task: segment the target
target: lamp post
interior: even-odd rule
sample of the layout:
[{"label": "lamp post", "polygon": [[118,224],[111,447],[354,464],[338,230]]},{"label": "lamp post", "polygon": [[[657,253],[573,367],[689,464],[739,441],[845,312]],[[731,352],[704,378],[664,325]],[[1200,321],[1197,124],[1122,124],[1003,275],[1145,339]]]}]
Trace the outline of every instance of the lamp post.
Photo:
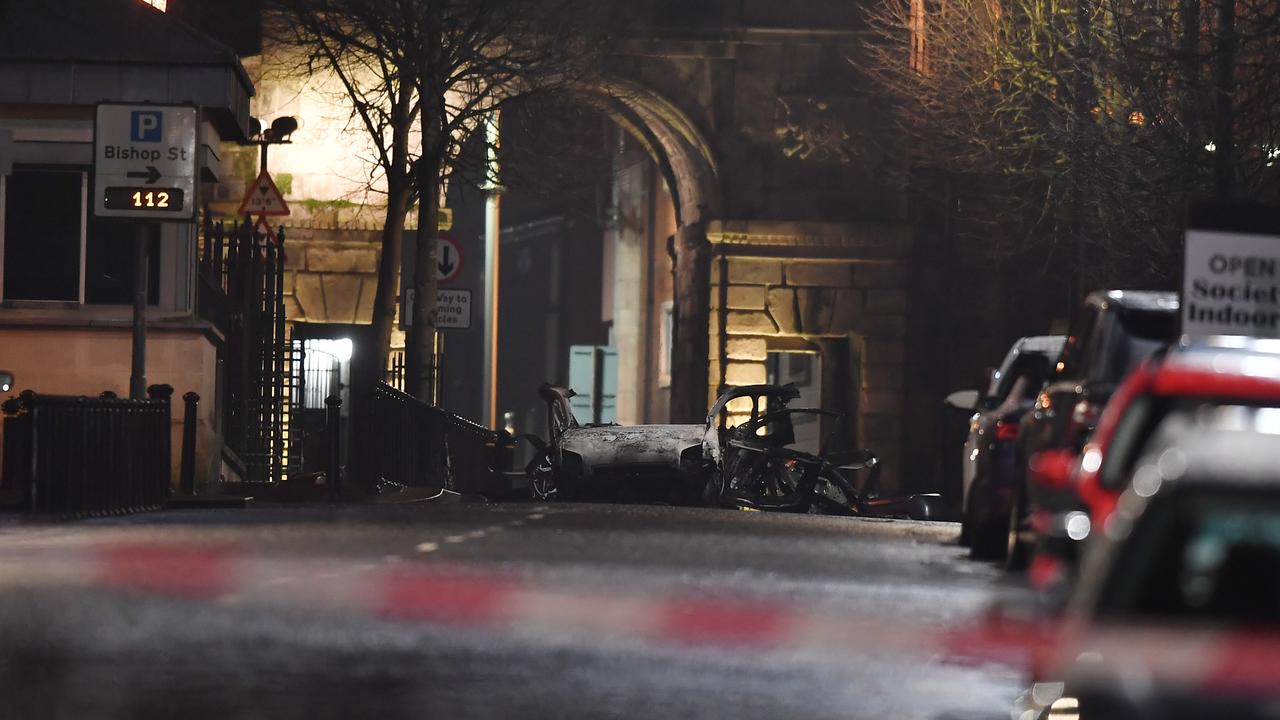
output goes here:
[{"label": "lamp post", "polygon": [[291,134],[298,129],[299,123],[296,118],[289,116],[281,116],[272,121],[270,127],[263,129],[261,125],[261,121],[256,118],[250,118],[250,140],[245,144],[258,146],[260,150],[260,171],[266,172],[269,146],[275,144],[291,144]]}]

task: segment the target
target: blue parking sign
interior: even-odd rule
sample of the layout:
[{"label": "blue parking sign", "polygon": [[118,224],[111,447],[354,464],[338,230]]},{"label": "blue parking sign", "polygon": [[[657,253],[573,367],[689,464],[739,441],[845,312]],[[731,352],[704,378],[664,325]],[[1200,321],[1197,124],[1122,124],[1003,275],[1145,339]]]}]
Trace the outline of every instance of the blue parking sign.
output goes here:
[{"label": "blue parking sign", "polygon": [[155,111],[132,111],[131,116],[131,140],[137,142],[160,142],[162,138],[162,113]]}]

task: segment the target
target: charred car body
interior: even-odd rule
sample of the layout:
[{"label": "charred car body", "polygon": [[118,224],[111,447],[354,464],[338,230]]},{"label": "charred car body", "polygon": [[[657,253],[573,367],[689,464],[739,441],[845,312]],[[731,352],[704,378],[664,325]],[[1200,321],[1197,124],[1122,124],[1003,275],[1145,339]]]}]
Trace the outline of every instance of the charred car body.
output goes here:
[{"label": "charred car body", "polygon": [[[926,520],[940,514],[937,495],[882,500],[878,495],[879,460],[870,449],[828,451],[828,447],[838,434],[843,416],[823,409],[786,407],[800,395],[794,386],[760,385],[730,388],[717,399],[703,424],[638,425],[579,425],[569,408],[573,390],[544,384],[538,391],[548,407],[549,442],[539,445],[540,454],[528,468],[535,499],[610,502],[661,502],[685,505],[701,504],[738,509],[906,517]],[[832,432],[816,454],[795,448],[794,418],[801,415],[820,416],[834,420]],[[730,409],[743,420],[730,428],[724,420]]]},{"label": "charred car body", "polygon": [[571,389],[544,384],[537,391],[547,405],[549,442],[539,448],[541,454],[527,470],[531,477],[534,497],[540,500],[556,499],[577,501],[664,502],[679,504],[697,504],[701,495],[703,426],[694,424],[620,426],[615,424],[581,425],[574,416],[569,401],[575,394]]}]

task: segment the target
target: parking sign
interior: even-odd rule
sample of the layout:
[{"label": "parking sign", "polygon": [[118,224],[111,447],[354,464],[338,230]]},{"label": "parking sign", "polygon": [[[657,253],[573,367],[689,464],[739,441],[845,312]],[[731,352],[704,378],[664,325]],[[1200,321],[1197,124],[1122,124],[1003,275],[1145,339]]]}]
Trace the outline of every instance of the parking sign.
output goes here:
[{"label": "parking sign", "polygon": [[191,221],[194,217],[198,119],[197,108],[186,106],[149,106],[101,104],[97,108],[95,128],[93,178],[93,212],[96,217],[141,218],[163,221]]}]

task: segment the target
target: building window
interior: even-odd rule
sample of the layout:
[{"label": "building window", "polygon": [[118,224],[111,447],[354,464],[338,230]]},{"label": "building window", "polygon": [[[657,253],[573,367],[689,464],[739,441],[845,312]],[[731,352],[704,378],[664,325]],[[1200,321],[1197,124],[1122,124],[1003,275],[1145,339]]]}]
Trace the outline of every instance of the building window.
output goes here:
[{"label": "building window", "polygon": [[671,383],[672,357],[674,342],[674,311],[673,302],[668,301],[661,304],[661,329],[658,359],[658,387],[669,387]]},{"label": "building window", "polygon": [[78,171],[16,170],[5,179],[4,208],[4,300],[63,301],[80,302],[80,283],[81,254],[83,239],[84,173]]},{"label": "building window", "polygon": [[910,64],[913,69],[922,74],[928,74],[928,63],[926,39],[926,11],[925,0],[910,0],[909,9],[909,25],[911,40],[911,51]]},{"label": "building window", "polygon": [[[133,296],[135,224],[118,220],[103,220],[90,218],[86,243],[85,282],[85,304],[131,305]],[[158,305],[160,278],[160,225],[152,222],[149,226],[148,301],[150,305]]]},{"label": "building window", "polygon": [[[88,177],[82,169],[18,169],[0,180],[2,189],[0,255],[3,259],[3,281],[0,296],[5,301],[48,301],[114,305],[131,305],[133,280],[133,249],[135,222],[92,219],[87,212]],[[160,290],[160,228],[152,223],[149,246],[149,304],[158,305]]]}]

